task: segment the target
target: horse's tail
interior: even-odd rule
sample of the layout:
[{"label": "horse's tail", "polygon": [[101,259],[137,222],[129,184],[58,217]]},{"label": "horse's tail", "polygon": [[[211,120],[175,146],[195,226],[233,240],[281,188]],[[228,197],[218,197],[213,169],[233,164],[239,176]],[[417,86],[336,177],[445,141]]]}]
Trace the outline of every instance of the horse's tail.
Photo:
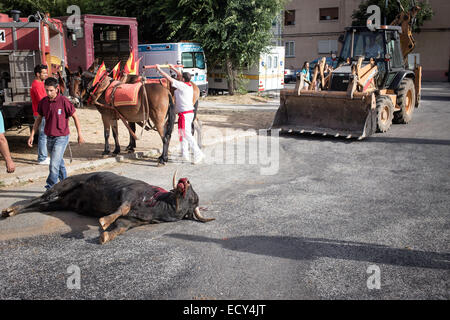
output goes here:
[{"label": "horse's tail", "polygon": [[172,93],[168,93],[169,101],[169,105],[166,117],[167,119],[167,129],[166,134],[171,134],[173,130],[175,122],[176,115],[175,112],[175,107],[173,102],[173,98],[171,94]]}]

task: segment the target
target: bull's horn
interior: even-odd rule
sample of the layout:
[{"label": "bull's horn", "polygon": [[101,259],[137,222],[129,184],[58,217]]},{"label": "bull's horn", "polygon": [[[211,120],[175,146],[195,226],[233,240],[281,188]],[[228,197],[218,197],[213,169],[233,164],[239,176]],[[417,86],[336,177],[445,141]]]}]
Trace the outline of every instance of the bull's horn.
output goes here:
[{"label": "bull's horn", "polygon": [[173,176],[173,188],[176,189],[176,184],[177,186],[176,180],[177,170],[179,169],[176,169]]},{"label": "bull's horn", "polygon": [[198,221],[199,220],[201,222],[207,222],[215,220],[215,218],[204,218],[201,214],[199,208],[200,207],[196,207],[194,210],[194,214]]}]

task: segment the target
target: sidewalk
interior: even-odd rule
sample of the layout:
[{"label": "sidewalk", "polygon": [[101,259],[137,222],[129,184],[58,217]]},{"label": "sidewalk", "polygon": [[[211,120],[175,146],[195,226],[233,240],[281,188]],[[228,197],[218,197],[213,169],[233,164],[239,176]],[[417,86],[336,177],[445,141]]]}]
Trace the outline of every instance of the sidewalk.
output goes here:
[{"label": "sidewalk", "polygon": [[[144,131],[138,126],[136,135],[142,138],[137,141],[137,147],[134,154],[126,153],[125,149],[129,141],[128,132],[124,125],[119,120],[119,137],[121,152],[117,157],[109,156],[102,156],[104,145],[103,125],[100,114],[97,109],[77,109],[82,128],[82,133],[86,143],[80,146],[76,142],[77,137],[75,128],[72,120],[70,120],[70,151],[67,147],[64,159],[68,174],[73,174],[83,169],[90,170],[107,165],[113,165],[124,160],[144,158],[156,166],[156,160],[162,151],[162,143],[158,134],[154,131]],[[255,134],[255,130],[268,128],[278,107],[276,100],[252,104],[237,104],[203,100],[199,105],[199,118],[202,123],[202,134],[201,141],[204,148],[240,137],[251,136]],[[43,185],[48,174],[48,165],[37,165],[37,145],[30,148],[26,146],[29,132],[27,127],[20,130],[8,131],[6,135],[13,159],[16,165],[16,171],[12,174],[6,173],[4,160],[0,157],[0,188],[17,184],[22,184],[43,179]],[[176,161],[179,150],[179,142],[177,128],[175,124],[169,148],[169,161]],[[114,141],[111,133],[109,141],[111,152],[114,148]]]}]

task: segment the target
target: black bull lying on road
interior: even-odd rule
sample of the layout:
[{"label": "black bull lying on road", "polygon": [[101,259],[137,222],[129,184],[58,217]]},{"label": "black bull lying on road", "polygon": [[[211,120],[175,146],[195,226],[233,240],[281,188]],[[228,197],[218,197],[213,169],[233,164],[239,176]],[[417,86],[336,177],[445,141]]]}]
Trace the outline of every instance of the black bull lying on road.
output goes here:
[{"label": "black bull lying on road", "polygon": [[36,210],[45,211],[69,210],[84,215],[98,218],[103,231],[100,237],[100,243],[104,244],[131,228],[146,224],[177,221],[183,219],[188,219],[206,222],[214,220],[204,218],[200,213],[198,196],[186,178],[179,179],[176,184],[176,171],[173,177],[173,189],[169,191],[148,184],[142,181],[123,177],[110,172],[96,172],[92,173],[75,175],[60,182],[40,196],[30,200],[23,204],[10,207],[2,210],[2,217],[6,218],[17,214]]}]

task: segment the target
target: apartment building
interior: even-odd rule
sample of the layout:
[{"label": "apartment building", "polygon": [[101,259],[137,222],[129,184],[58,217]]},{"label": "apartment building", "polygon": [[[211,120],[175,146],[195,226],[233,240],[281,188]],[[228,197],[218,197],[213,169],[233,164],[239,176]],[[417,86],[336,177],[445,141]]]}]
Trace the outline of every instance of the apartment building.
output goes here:
[{"label": "apartment building", "polygon": [[[330,56],[332,52],[339,53],[340,47],[339,36],[344,33],[344,28],[351,25],[353,11],[357,9],[362,0],[292,0],[286,4],[283,16],[283,24],[282,41],[285,48],[285,60],[286,68],[300,69],[304,61],[311,61],[322,56]],[[428,0],[435,13],[433,20],[425,22],[422,28],[422,32],[414,35],[417,42],[415,53],[423,67],[423,79],[431,81],[448,81],[446,74],[449,70],[450,64],[450,18],[450,0]]]}]

